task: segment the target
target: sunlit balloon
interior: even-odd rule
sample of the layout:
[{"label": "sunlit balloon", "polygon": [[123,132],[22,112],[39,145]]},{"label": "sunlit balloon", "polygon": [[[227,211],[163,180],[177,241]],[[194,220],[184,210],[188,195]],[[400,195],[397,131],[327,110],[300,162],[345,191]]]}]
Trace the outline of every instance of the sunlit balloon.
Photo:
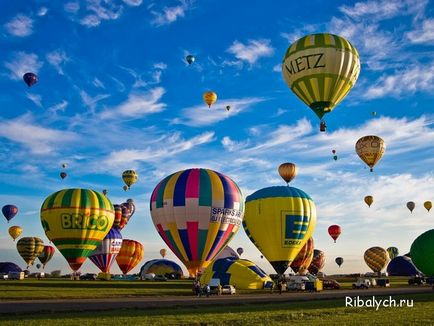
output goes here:
[{"label": "sunlit balloon", "polygon": [[162,257],[163,258],[166,256],[167,250],[163,248],[164,249],[160,249],[160,254]]},{"label": "sunlit balloon", "polygon": [[26,83],[29,88],[38,82],[38,78],[37,75],[31,72],[28,72],[24,74],[23,77],[24,82]]},{"label": "sunlit balloon", "polygon": [[379,273],[385,268],[388,261],[388,254],[386,250],[380,247],[372,247],[368,249],[367,249],[364,254],[364,259],[369,268],[374,272]]},{"label": "sunlit balloon", "polygon": [[310,196],[303,191],[293,187],[281,186],[279,187],[271,187],[260,189],[246,198],[246,211],[243,225],[246,233],[249,238],[267,259],[278,274],[282,275],[294,260],[299,252],[311,236],[315,228],[316,222],[316,208],[314,203]]},{"label": "sunlit balloon", "polygon": [[216,93],[211,91],[208,91],[203,94],[203,99],[208,106],[211,107],[217,100],[217,95]]},{"label": "sunlit balloon", "polygon": [[65,163],[63,163],[62,166],[62,168],[67,168],[68,165]]},{"label": "sunlit balloon", "polygon": [[[288,48],[285,54],[282,65],[282,72],[285,81],[295,95],[311,108],[321,120],[326,113],[331,112],[337,104],[339,104],[355,84],[359,75],[361,66],[357,50],[343,37],[327,33],[308,35],[296,41]],[[326,127],[323,120],[321,126],[321,131],[325,131]]]},{"label": "sunlit balloon", "polygon": [[12,237],[13,241],[19,237],[22,233],[23,229],[19,226],[11,226],[8,230],[9,235]]},{"label": "sunlit balloon", "polygon": [[386,250],[389,256],[390,260],[392,260],[393,259],[399,255],[399,251],[398,248],[394,247],[388,247]]},{"label": "sunlit balloon", "polygon": [[372,205],[373,201],[374,201],[373,196],[369,195],[367,196],[365,196],[364,199],[365,203],[370,207]]},{"label": "sunlit balloon", "polygon": [[152,194],[150,203],[152,220],[158,232],[170,249],[185,265],[191,276],[195,276],[200,269],[206,267],[220,251],[222,251],[239,229],[244,215],[244,200],[241,192],[235,182],[228,177],[216,171],[200,168],[195,168],[176,172],[163,179],[155,188]]},{"label": "sunlit balloon", "polygon": [[415,203],[412,201],[408,201],[406,205],[407,207],[410,211],[412,214],[412,210],[413,211],[415,207]]},{"label": "sunlit balloon", "polygon": [[240,254],[240,256],[244,253],[244,249],[242,247],[238,247],[240,248],[236,248],[238,249],[236,250],[239,256]]},{"label": "sunlit balloon", "polygon": [[296,257],[290,266],[291,268],[295,273],[304,274],[306,273],[313,259],[314,249],[314,241],[312,237],[311,236],[302,248],[298,253]]},{"label": "sunlit balloon", "polygon": [[195,57],[193,55],[189,54],[190,55],[187,55],[185,59],[186,59],[186,60],[189,65],[193,63],[195,61]]},{"label": "sunlit balloon", "polygon": [[38,257],[39,261],[43,264],[43,268],[45,268],[46,264],[50,261],[53,256],[55,252],[55,248],[51,246],[47,245],[45,245],[41,253]]},{"label": "sunlit balloon", "polygon": [[329,234],[333,239],[335,243],[337,239],[340,235],[342,231],[340,226],[338,225],[331,225],[330,227],[329,225],[328,232]]},{"label": "sunlit balloon", "polygon": [[31,265],[32,265],[34,261],[42,251],[44,247],[43,241],[39,238],[37,237],[24,237],[18,240],[16,245],[18,252],[23,259],[27,264],[27,269]]},{"label": "sunlit balloon", "polygon": [[413,242],[411,246],[410,252],[412,261],[416,267],[428,277],[434,276],[434,229],[431,229],[418,236]]},{"label": "sunlit balloon", "polygon": [[432,202],[430,201],[425,201],[424,204],[425,209],[429,212],[432,207]]},{"label": "sunlit balloon", "polygon": [[[127,170],[122,173],[122,178],[124,182],[127,187],[128,190],[131,186],[132,185],[137,182],[138,178],[138,174],[133,170]],[[125,191],[125,188],[124,189]]]},{"label": "sunlit balloon", "polygon": [[110,273],[110,269],[115,259],[119,253],[121,249],[122,245],[122,236],[119,229],[114,225],[95,250],[89,255],[89,259],[104,273]]},{"label": "sunlit balloon", "polygon": [[9,224],[9,222],[13,217],[15,217],[18,212],[18,210],[17,206],[8,204],[10,205],[4,205],[2,208],[2,212]]},{"label": "sunlit balloon", "polygon": [[312,261],[308,268],[309,273],[313,274],[315,275],[319,273],[324,266],[325,264],[325,254],[323,251],[316,249],[314,249],[314,252]]},{"label": "sunlit balloon", "polygon": [[370,167],[370,171],[373,172],[373,168],[382,157],[386,149],[386,145],[383,139],[377,136],[373,135],[368,135],[370,136],[365,136],[359,139],[356,143],[355,148],[356,152],[361,159],[363,161]]},{"label": "sunlit balloon", "polygon": [[279,174],[282,178],[287,184],[287,185],[296,177],[298,170],[297,166],[293,163],[286,162],[288,163],[283,163],[279,166],[278,170]]},{"label": "sunlit balloon", "polygon": [[86,259],[101,242],[110,230],[113,224],[114,218],[114,211],[113,206],[109,199],[101,193],[92,190],[75,188],[77,189],[65,189],[54,193],[46,198],[41,208],[41,223],[48,238],[53,243],[66,259],[74,272],[77,271]]},{"label": "sunlit balloon", "polygon": [[117,263],[123,274],[126,274],[139,264],[142,259],[144,255],[144,247],[140,242],[133,240],[127,239],[122,240],[122,246],[116,258]]},{"label": "sunlit balloon", "polygon": [[339,267],[343,264],[344,260],[342,257],[337,257],[335,260],[336,263]]}]

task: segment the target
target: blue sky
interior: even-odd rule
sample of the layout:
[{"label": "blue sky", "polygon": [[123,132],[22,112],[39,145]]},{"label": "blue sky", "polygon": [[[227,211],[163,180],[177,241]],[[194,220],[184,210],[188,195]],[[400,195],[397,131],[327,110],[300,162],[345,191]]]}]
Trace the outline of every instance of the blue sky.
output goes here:
[{"label": "blue sky", "polygon": [[[166,246],[154,229],[149,212],[149,197],[154,187],[164,176],[184,168],[205,167],[224,173],[237,182],[246,196],[263,187],[284,184],[277,173],[278,164],[289,161],[298,164],[299,174],[292,184],[308,193],[317,204],[318,221],[314,235],[315,247],[326,252],[325,273],[369,271],[363,260],[363,251],[372,246],[397,246],[401,254],[408,252],[412,242],[419,234],[433,227],[434,216],[422,207],[424,200],[434,200],[434,94],[434,3],[422,0],[349,2],[345,1],[308,1],[295,3],[286,1],[146,1],[138,0],[22,1],[3,3],[0,19],[1,60],[0,65],[0,168],[0,204],[16,204],[20,211],[10,224],[24,227],[23,236],[38,236],[48,242],[40,224],[39,209],[44,199],[53,192],[68,187],[107,189],[113,204],[134,198],[138,210],[123,231],[123,237],[141,241],[145,247],[145,261],[158,257],[159,250]],[[319,133],[317,116],[286,87],[279,65],[288,46],[304,34],[330,32],[346,37],[359,51],[362,68],[356,86],[327,118],[328,132]],[[387,146],[385,155],[371,174],[353,151],[356,140],[370,133],[384,138]],[[229,245],[244,248],[244,256],[271,273],[271,268],[241,229]],[[24,264],[7,232],[8,225],[4,218],[0,222],[0,261],[11,260]],[[139,180],[127,194],[122,189],[121,172],[133,168],[139,173]],[[58,252],[46,268],[70,271],[64,258]],[[218,102],[210,109],[202,102],[202,93],[213,89],[218,95]],[[26,71],[37,72],[40,81],[29,90],[21,78]],[[335,245],[326,231],[330,224],[341,224],[343,232]],[[363,202],[364,195],[374,195],[374,203],[369,209]],[[66,180],[59,178],[62,163],[68,163]],[[184,58],[188,53],[196,56],[196,62],[189,67]],[[404,207],[409,199],[417,203],[412,214]],[[88,260],[81,270],[96,271],[96,267]],[[339,255],[345,259],[339,270],[334,260]],[[333,160],[331,150],[337,150],[338,160]],[[177,260],[169,250],[167,258]],[[226,113],[226,104],[233,108]]]}]

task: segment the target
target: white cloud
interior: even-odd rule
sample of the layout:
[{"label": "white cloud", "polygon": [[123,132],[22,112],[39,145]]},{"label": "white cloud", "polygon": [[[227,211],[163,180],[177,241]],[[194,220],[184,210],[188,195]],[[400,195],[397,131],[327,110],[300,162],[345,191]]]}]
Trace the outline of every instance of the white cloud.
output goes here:
[{"label": "white cloud", "polygon": [[48,11],[49,10],[45,7],[42,7],[38,10],[37,15],[37,16],[41,17],[46,15]]},{"label": "white cloud", "polygon": [[101,24],[101,20],[98,16],[94,15],[87,15],[80,20],[80,24],[84,25],[88,27],[95,27]]},{"label": "white cloud", "polygon": [[25,115],[15,119],[4,121],[6,120],[0,121],[0,137],[5,138],[11,141],[19,144],[23,146],[33,154],[44,155],[52,154],[57,148],[63,148],[68,143],[78,139],[78,135],[72,132],[46,128],[40,126],[32,121],[32,117],[29,115]]},{"label": "white cloud", "polygon": [[116,107],[110,109],[102,112],[100,116],[104,119],[121,117],[137,119],[150,114],[157,113],[162,111],[166,108],[166,104],[161,102],[160,101],[165,92],[165,89],[161,87],[157,87],[152,89],[145,93],[141,93],[137,92],[130,94],[127,100]]},{"label": "white cloud", "polygon": [[80,24],[84,25],[88,27],[95,27],[99,25],[102,20],[116,20],[121,16],[123,8],[122,6],[110,1],[92,0],[87,0],[86,9],[92,13],[87,15],[80,20]]},{"label": "white cloud", "polygon": [[57,114],[58,111],[63,112],[65,112],[66,107],[68,106],[68,102],[65,100],[63,100],[63,101],[48,108],[47,110],[53,113],[53,114]]},{"label": "white cloud", "polygon": [[16,80],[21,80],[26,72],[32,72],[37,74],[40,68],[42,67],[43,63],[39,60],[37,55],[32,53],[28,54],[24,52],[16,52],[14,55],[14,60],[5,62],[4,66],[10,71],[10,78]]},{"label": "white cloud", "polygon": [[16,16],[11,20],[5,24],[5,27],[9,34],[19,37],[24,37],[28,36],[33,33],[33,21],[34,20],[29,17],[22,14],[19,14]]},{"label": "white cloud", "polygon": [[423,91],[428,92],[432,92],[434,89],[434,66],[431,64],[425,64],[421,65],[414,65],[406,69],[392,73],[385,74],[376,81],[364,92],[363,97],[367,99],[373,99],[387,96],[398,97],[407,96],[414,93]]},{"label": "white cloud", "polygon": [[29,93],[26,94],[26,95],[28,99],[32,101],[33,103],[39,107],[42,107],[41,100],[42,102],[42,97],[40,95]]},{"label": "white cloud", "polygon": [[122,0],[124,3],[130,6],[140,6],[142,4],[142,0]]},{"label": "white cloud", "polygon": [[46,58],[50,65],[52,65],[60,75],[64,75],[64,71],[63,71],[62,67],[69,59],[65,52],[62,50],[58,50],[47,53]]},{"label": "white cloud", "polygon": [[93,85],[98,88],[105,89],[105,85],[97,78],[95,77],[93,81],[92,82]]},{"label": "white cloud", "polygon": [[227,52],[234,54],[237,59],[241,61],[246,61],[251,65],[255,63],[259,58],[264,57],[268,57],[272,55],[274,51],[270,44],[270,40],[259,39],[257,40],[249,40],[247,44],[242,43],[235,40],[232,45],[228,48]]},{"label": "white cloud", "polygon": [[[265,98],[254,98],[231,99],[219,100],[210,107],[209,109],[205,103],[191,107],[185,108],[181,110],[181,116],[171,120],[172,124],[182,124],[190,126],[204,126],[213,124],[217,122],[239,114],[244,111],[249,109],[252,106],[266,100]],[[228,105],[232,108],[228,111],[225,109]],[[200,114],[197,112],[203,112]]]},{"label": "white cloud", "polygon": [[106,98],[110,97],[110,94],[99,94],[94,97],[90,96],[88,93],[83,90],[80,91],[80,96],[85,106],[89,108],[91,112],[94,112],[96,106],[98,102]]},{"label": "white cloud", "polygon": [[151,23],[157,26],[168,25],[174,22],[178,19],[184,17],[186,12],[190,9],[192,5],[192,1],[185,0],[181,0],[179,5],[171,7],[165,7],[160,11],[156,11],[152,10],[151,12],[155,17]]},{"label": "white cloud", "polygon": [[425,19],[427,20],[423,20],[421,25],[419,28],[406,33],[406,37],[410,40],[410,42],[417,44],[424,43],[432,43],[434,40],[434,19]]},{"label": "white cloud", "polygon": [[232,140],[229,136],[224,136],[221,142],[221,143],[226,150],[230,152],[238,151],[239,150],[247,146],[248,144],[248,142],[247,141],[241,142],[237,142]]},{"label": "white cloud", "polygon": [[64,10],[67,12],[75,14],[76,13],[80,10],[80,6],[79,2],[73,1],[74,2],[69,2],[64,5]]}]

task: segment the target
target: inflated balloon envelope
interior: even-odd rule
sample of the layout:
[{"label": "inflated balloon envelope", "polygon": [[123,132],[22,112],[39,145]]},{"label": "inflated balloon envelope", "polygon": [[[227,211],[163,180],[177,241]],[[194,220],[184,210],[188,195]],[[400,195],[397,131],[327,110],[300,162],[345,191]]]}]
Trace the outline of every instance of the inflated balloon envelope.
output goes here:
[{"label": "inflated balloon envelope", "polygon": [[77,271],[87,258],[96,248],[101,242],[110,230],[113,224],[114,218],[114,211],[113,206],[109,199],[101,193],[91,190],[74,188],[76,189],[65,189],[54,193],[46,198],[41,208],[41,223],[48,239],[53,242],[57,248],[67,260],[72,270]]}]

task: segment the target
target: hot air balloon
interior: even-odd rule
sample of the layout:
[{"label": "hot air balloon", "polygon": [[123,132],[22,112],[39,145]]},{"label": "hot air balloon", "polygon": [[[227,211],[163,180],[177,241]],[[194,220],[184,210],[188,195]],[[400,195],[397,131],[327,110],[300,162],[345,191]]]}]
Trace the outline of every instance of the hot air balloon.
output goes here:
[{"label": "hot air balloon", "polygon": [[356,142],[355,148],[356,152],[361,159],[363,161],[370,167],[370,171],[373,172],[373,168],[376,164],[382,157],[385,151],[386,147],[385,143],[383,139],[377,136],[373,135],[369,135],[361,138]]},{"label": "hot air balloon", "polygon": [[20,226],[11,226],[8,230],[8,232],[13,239],[14,242],[21,234],[23,230]]},{"label": "hot air balloon", "polygon": [[63,169],[67,168],[68,164],[67,166],[67,163],[63,163],[62,166],[62,168],[65,168]]},{"label": "hot air balloon", "polygon": [[60,172],[60,175],[61,179],[65,179],[67,177],[67,173],[65,172]]},{"label": "hot air balloon", "polygon": [[120,205],[114,204],[114,219],[113,226],[116,227],[120,228],[120,226],[122,218],[122,206]]},{"label": "hot air balloon", "polygon": [[399,255],[399,251],[398,248],[394,247],[390,247],[386,249],[387,252],[389,256],[390,260],[391,260],[398,256]]},{"label": "hot air balloon", "polygon": [[45,245],[41,253],[38,257],[39,261],[43,264],[43,268],[45,268],[45,265],[50,261],[53,256],[55,252],[55,251],[54,247],[47,245]]},{"label": "hot air balloon", "polygon": [[44,247],[43,241],[40,238],[36,237],[26,237],[19,239],[17,242],[17,249],[20,255],[24,260],[27,264],[27,269],[31,265],[32,265],[34,261],[37,257],[42,251]]},{"label": "hot air balloon", "polygon": [[335,260],[336,263],[339,267],[343,264],[344,260],[342,257],[337,257]]},{"label": "hot air balloon", "polygon": [[231,107],[230,105],[227,105],[226,108],[227,111],[230,111]]},{"label": "hot air balloon", "polygon": [[332,150],[333,158],[335,161],[339,158],[338,157],[336,154],[336,150]]},{"label": "hot air balloon", "polygon": [[322,119],[325,114],[331,112],[334,108],[348,93],[355,84],[360,72],[360,62],[357,50],[345,39],[339,36],[327,33],[307,35],[293,43],[287,50],[283,59],[282,68],[283,77],[285,81],[298,98],[310,107],[321,120],[321,131],[325,131],[326,127],[325,123]]},{"label": "hot air balloon", "polygon": [[104,195],[107,195],[108,191],[109,190],[103,189],[102,192]]},{"label": "hot air balloon", "polygon": [[370,207],[372,205],[373,201],[374,201],[373,196],[369,195],[367,196],[365,196],[364,199],[365,203]]},{"label": "hot air balloon", "polygon": [[[122,173],[122,178],[128,189],[130,188],[132,184],[136,183],[138,179],[138,174],[133,170],[127,170]],[[125,191],[125,188],[124,189]]]},{"label": "hot air balloon", "polygon": [[386,265],[388,261],[388,255],[386,250],[380,247],[372,247],[368,249],[367,249],[364,254],[364,259],[369,268],[374,272],[380,274]]},{"label": "hot air balloon", "polygon": [[23,77],[24,82],[26,83],[29,88],[38,82],[38,78],[37,75],[31,72],[28,72],[24,74]]},{"label": "hot air balloon", "polygon": [[129,189],[127,185],[124,185],[123,188],[124,191],[127,191]]},{"label": "hot air balloon", "polygon": [[428,277],[434,276],[434,229],[431,229],[418,236],[414,241],[411,246],[410,252],[412,261],[416,267]]},{"label": "hot air balloon", "polygon": [[293,163],[291,163],[287,162],[280,165],[278,169],[279,174],[282,178],[287,184],[287,185],[296,177],[298,170],[297,166]]},{"label": "hot air balloon", "polygon": [[5,217],[9,224],[9,222],[18,212],[18,208],[14,205],[6,205],[2,207],[2,212]]},{"label": "hot air balloon", "polygon": [[139,275],[144,279],[146,274],[164,275],[172,278],[179,279],[183,276],[183,272],[181,267],[176,263],[170,260],[164,259],[155,259],[148,261],[141,267]]},{"label": "hot air balloon", "polygon": [[316,249],[314,249],[314,252],[312,261],[308,268],[308,270],[310,273],[315,275],[319,273],[324,266],[325,264],[325,255],[323,251]]},{"label": "hot air balloon", "polygon": [[36,263],[36,268],[39,269],[42,265],[38,263],[37,265]]},{"label": "hot air balloon", "polygon": [[374,117],[378,114],[377,113],[376,111],[372,111],[371,115]]},{"label": "hot air balloon", "polygon": [[432,202],[430,201],[425,201],[424,204],[425,209],[429,212],[432,207]]},{"label": "hot air balloon", "polygon": [[243,224],[245,231],[249,238],[267,259],[279,275],[283,275],[289,265],[293,262],[299,252],[311,236],[315,228],[316,222],[316,208],[312,199],[303,191],[293,187],[282,186],[278,187],[271,187],[260,189],[246,198],[246,209],[245,218]]},{"label": "hot air balloon", "polygon": [[314,247],[314,242],[312,237],[309,238],[309,239],[302,248],[297,255],[294,261],[291,263],[291,267],[294,272],[297,273],[301,274],[305,274],[313,259]]},{"label": "hot air balloon", "polygon": [[262,255],[259,257],[262,259],[265,257]]},{"label": "hot air balloon", "polygon": [[203,99],[208,106],[211,107],[211,105],[215,103],[217,99],[217,95],[216,93],[211,91],[208,91],[203,94]]},{"label": "hot air balloon", "polygon": [[160,250],[160,254],[162,257],[163,259],[166,255],[167,250],[163,248],[163,249]]},{"label": "hot air balloon", "polygon": [[189,65],[193,63],[195,61],[195,57],[193,55],[189,54],[190,55],[187,55],[185,59],[186,59],[186,60]]},{"label": "hot air balloon", "polygon": [[129,217],[132,217],[134,215],[136,207],[135,208],[134,200],[132,199],[127,199],[126,203],[121,204],[127,207],[129,211],[131,216]]},{"label": "hot air balloon", "polygon": [[406,205],[407,207],[410,211],[412,214],[412,210],[413,211],[415,207],[415,203],[411,201],[408,201]]},{"label": "hot air balloon", "polygon": [[142,259],[144,254],[144,250],[143,246],[140,242],[133,240],[127,239],[122,240],[122,246],[116,258],[117,263],[123,274],[126,274],[134,268]]},{"label": "hot air balloon", "polygon": [[115,226],[110,229],[110,230],[104,238],[98,247],[89,255],[89,259],[104,273],[110,273],[110,268],[115,259],[120,251],[122,246],[122,237],[119,229]]},{"label": "hot air balloon", "polygon": [[336,244],[337,237],[338,238],[341,233],[341,227],[338,225],[331,225],[328,229],[329,236],[330,235],[333,239]]},{"label": "hot air balloon", "polygon": [[244,251],[242,247],[238,247],[240,248],[237,248],[236,252],[237,252],[240,257],[242,255]]},{"label": "hot air balloon", "polygon": [[92,190],[84,189],[65,189],[54,193],[46,198],[41,208],[41,223],[44,229],[46,236],[51,240],[66,259],[74,272],[77,271],[91,253],[101,242],[110,230],[113,224],[114,218],[114,213],[113,206],[109,199],[101,193]]},{"label": "hot air balloon", "polygon": [[177,172],[163,179],[155,188],[152,194],[150,203],[152,220],[158,232],[170,249],[185,265],[191,276],[195,276],[201,268],[205,268],[216,255],[225,248],[228,243],[237,232],[241,224],[244,213],[244,202],[242,194],[235,182],[225,175],[208,169],[196,168]]}]

